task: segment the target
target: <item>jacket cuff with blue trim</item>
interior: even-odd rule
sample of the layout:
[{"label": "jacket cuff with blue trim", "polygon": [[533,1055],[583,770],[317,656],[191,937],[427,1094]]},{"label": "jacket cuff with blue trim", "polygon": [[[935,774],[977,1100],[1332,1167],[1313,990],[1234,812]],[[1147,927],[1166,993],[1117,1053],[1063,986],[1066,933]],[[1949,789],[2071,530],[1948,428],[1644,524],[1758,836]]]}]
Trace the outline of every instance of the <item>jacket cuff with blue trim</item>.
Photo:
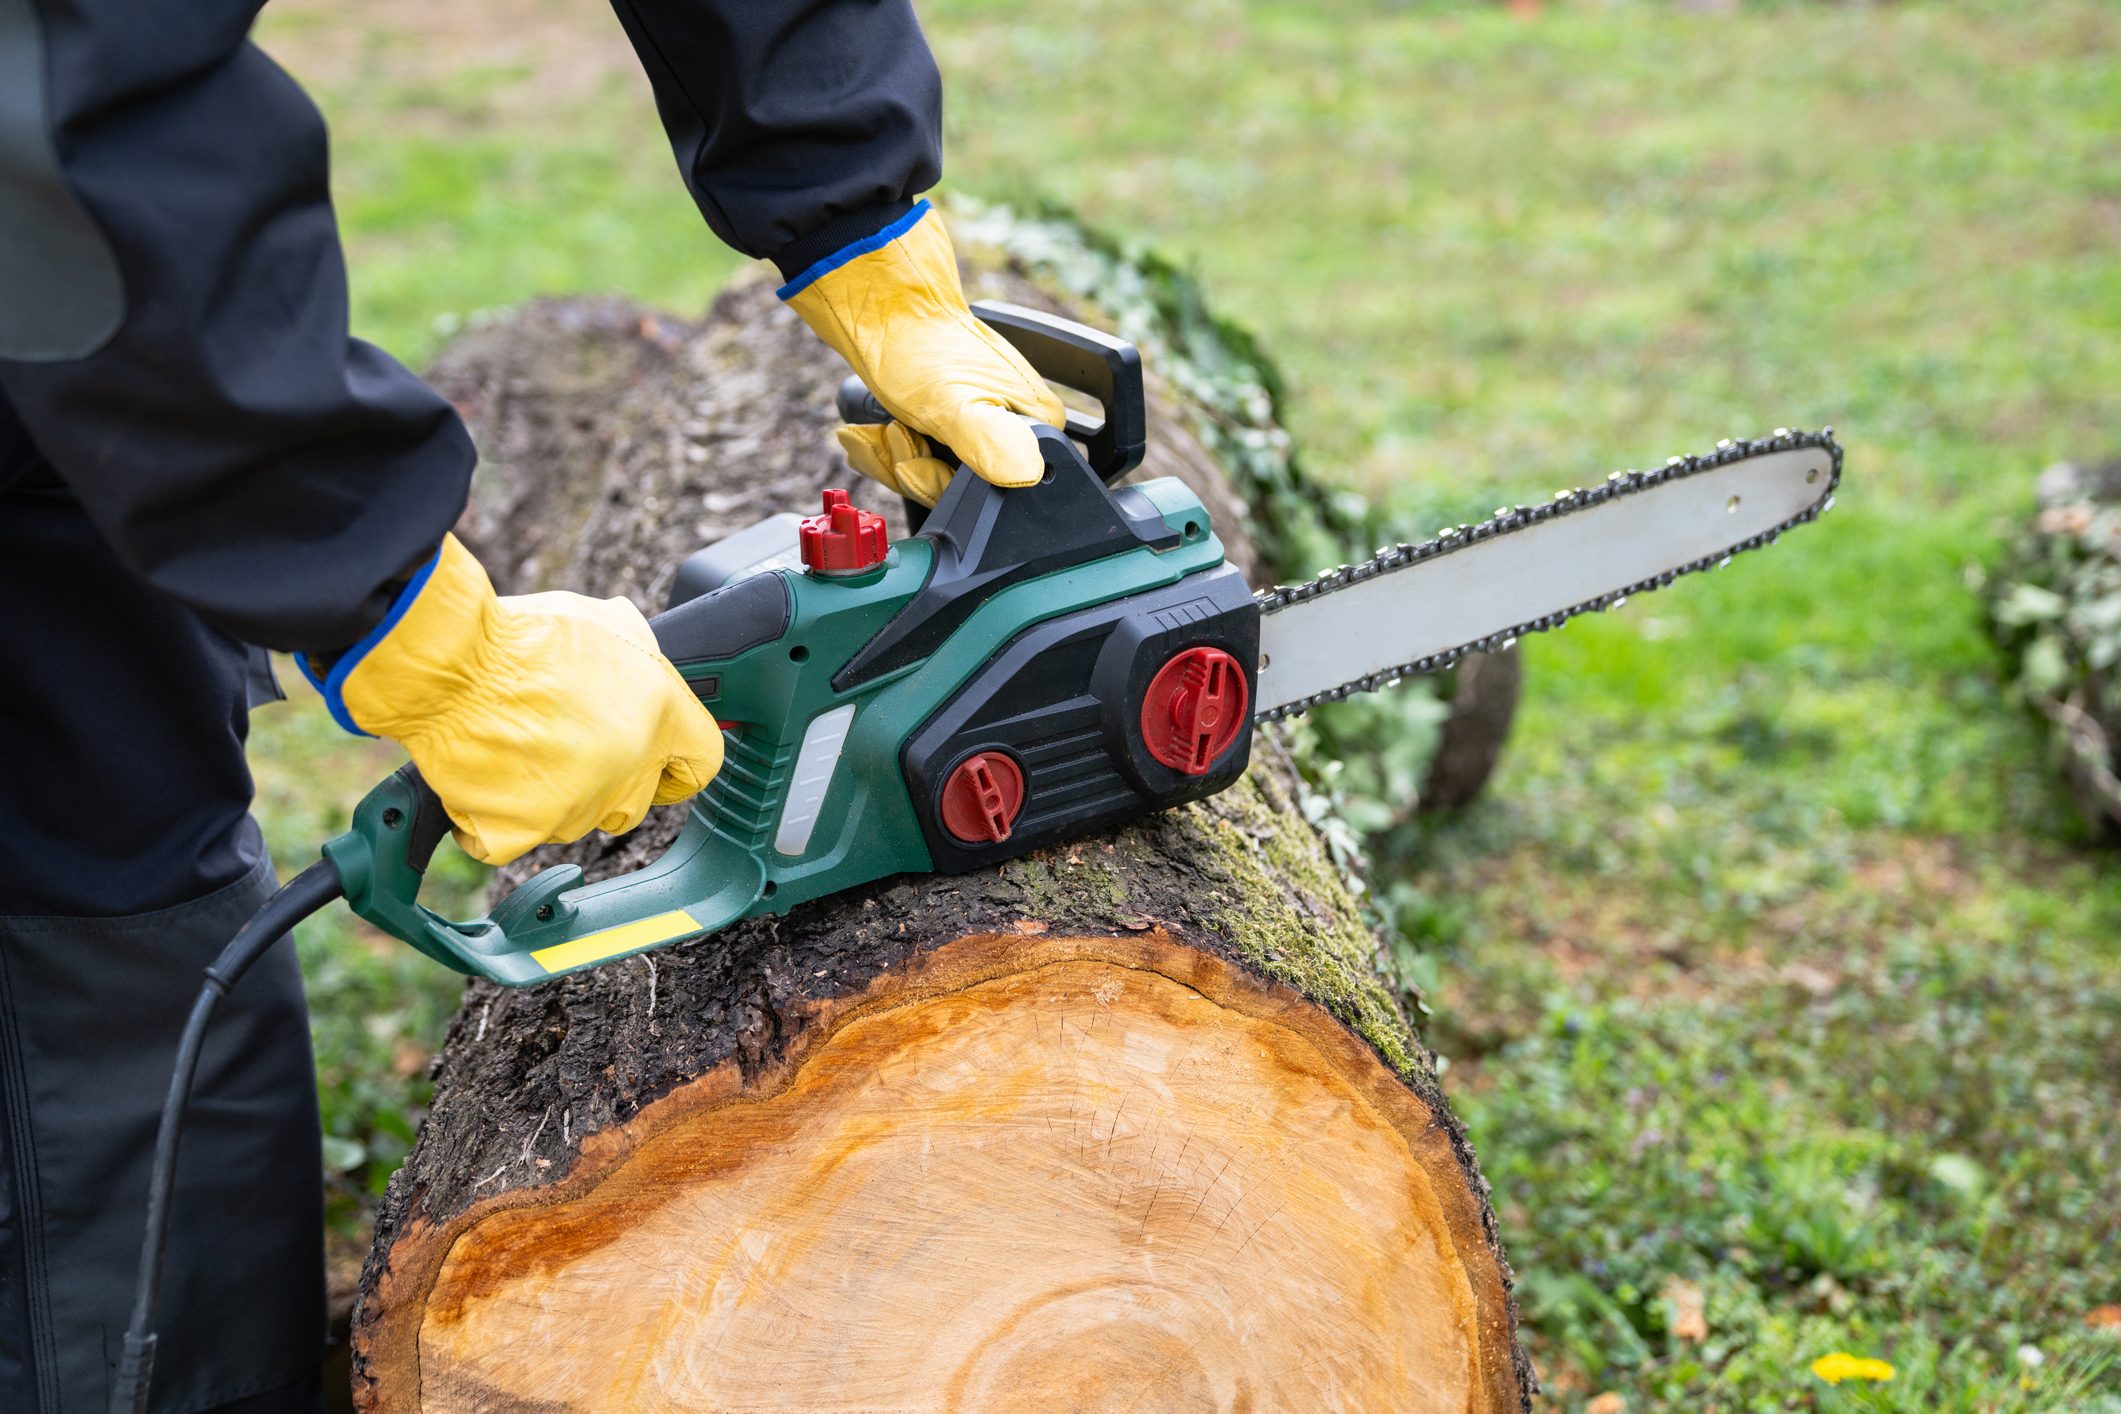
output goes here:
[{"label": "jacket cuff with blue trim", "polygon": [[373,737],[355,722],[343,699],[343,688],[349,674],[407,613],[441,560],[442,551],[439,547],[406,582],[381,620],[352,646],[334,655],[298,653],[293,656],[298,667],[323,698],[333,719],[345,730],[357,736]]},{"label": "jacket cuff with blue trim", "polygon": [[774,259],[786,282],[776,293],[782,300],[790,299],[822,276],[860,256],[881,248],[902,236],[933,208],[924,198],[917,202],[897,202],[864,209],[837,220],[792,244]]}]

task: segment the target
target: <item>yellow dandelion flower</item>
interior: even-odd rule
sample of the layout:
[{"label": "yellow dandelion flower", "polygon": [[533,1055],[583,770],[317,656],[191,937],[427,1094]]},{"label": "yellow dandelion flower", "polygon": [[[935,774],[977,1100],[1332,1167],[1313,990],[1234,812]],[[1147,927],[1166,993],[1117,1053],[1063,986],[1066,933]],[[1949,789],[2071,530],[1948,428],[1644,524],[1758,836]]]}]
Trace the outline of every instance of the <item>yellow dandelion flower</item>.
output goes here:
[{"label": "yellow dandelion flower", "polygon": [[1847,1379],[1882,1382],[1891,1380],[1895,1374],[1894,1366],[1881,1359],[1860,1357],[1837,1351],[1815,1360],[1810,1367],[1812,1374],[1830,1384],[1837,1385]]}]

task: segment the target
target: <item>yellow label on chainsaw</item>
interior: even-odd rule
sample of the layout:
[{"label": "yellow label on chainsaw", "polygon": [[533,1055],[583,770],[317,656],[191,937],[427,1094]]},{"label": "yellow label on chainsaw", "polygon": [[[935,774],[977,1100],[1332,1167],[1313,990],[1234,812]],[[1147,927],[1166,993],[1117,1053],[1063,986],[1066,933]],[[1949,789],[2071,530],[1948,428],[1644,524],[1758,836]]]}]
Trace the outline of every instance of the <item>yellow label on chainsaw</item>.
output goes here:
[{"label": "yellow label on chainsaw", "polygon": [[693,932],[701,931],[700,926],[688,912],[679,909],[587,935],[569,942],[534,951],[530,956],[549,973],[558,973],[632,952]]}]

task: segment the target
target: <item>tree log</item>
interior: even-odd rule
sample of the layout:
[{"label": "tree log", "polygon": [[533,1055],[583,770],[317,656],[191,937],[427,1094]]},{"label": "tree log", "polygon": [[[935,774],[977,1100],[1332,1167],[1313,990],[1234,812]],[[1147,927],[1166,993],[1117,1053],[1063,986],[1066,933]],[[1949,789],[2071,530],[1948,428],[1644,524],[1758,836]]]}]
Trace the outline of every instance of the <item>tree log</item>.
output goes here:
[{"label": "tree log", "polygon": [[[356,1404],[371,1411],[1118,1409],[1518,1410],[1530,1397],[1505,1264],[1472,1152],[1388,983],[1356,897],[1302,814],[1295,774],[1269,731],[1246,778],[1214,800],[975,875],[895,878],[681,947],[517,992],[473,984],[439,1058],[431,1116],[384,1201],[353,1330]],[[830,435],[836,364],[759,283],[735,287],[694,327],[611,300],[538,305],[460,338],[436,378],[471,418],[487,458],[462,530],[507,591],[569,587],[658,607],[685,552],[774,511],[814,508],[821,487],[849,482]],[[1234,496],[1152,368],[1151,458],[1144,475],[1178,474],[1205,495],[1237,562],[1259,572]],[[598,878],[655,856],[676,829],[672,811],[630,836],[546,852],[504,873],[569,858]],[[989,269],[968,279],[975,291],[1055,307],[1022,278]]]},{"label": "tree log", "polygon": [[1493,653],[1469,655],[1456,667],[1447,716],[1442,724],[1439,744],[1420,791],[1419,808],[1430,812],[1462,809],[1474,802],[1497,766],[1515,717],[1523,680],[1520,648],[1514,645]]}]

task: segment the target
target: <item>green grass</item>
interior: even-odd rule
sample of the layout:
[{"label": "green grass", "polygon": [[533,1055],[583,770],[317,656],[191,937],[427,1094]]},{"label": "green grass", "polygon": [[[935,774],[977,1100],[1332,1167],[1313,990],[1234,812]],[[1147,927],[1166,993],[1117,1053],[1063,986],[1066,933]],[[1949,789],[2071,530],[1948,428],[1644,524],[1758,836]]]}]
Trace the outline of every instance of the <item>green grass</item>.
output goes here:
[{"label": "green grass", "polygon": [[[1927,835],[1850,823],[1829,794],[1802,788],[1806,772],[1834,769],[1817,738],[1781,752],[1756,719],[1712,709],[1652,751],[1621,749],[1542,707],[1527,722],[1491,804],[1402,848],[1417,861],[1397,902],[1416,927],[1433,1012],[1427,1034],[1456,1063],[1449,1079],[1495,1189],[1542,1359],[1579,1392],[1613,1386],[1654,1407],[1805,1408],[1807,1362],[1831,1349],[1936,1362],[1947,1386],[2002,1401],[2022,1374],[2014,1351],[2030,1343],[2055,1362],[2098,1355],[2082,1319],[2116,1292],[2121,1146],[2111,1126],[2121,1075],[2117,880],[2112,865],[2024,839]],[[1711,1340],[1699,1345],[1671,1338],[1657,1293],[1675,1276],[1705,1288]],[[1931,1407],[1909,1387],[1894,1407]]]},{"label": "green grass", "polygon": [[[1381,887],[1499,1206],[1536,1357],[1561,1408],[1613,1390],[1635,1409],[2121,1409],[2120,1344],[2087,1331],[2086,1313],[2121,1298],[2121,865],[2080,845],[2034,731],[2001,688],[1968,574],[1991,561],[2047,462],[2113,450],[2121,366],[2121,11],[2105,1],[1749,6],[1725,16],[1652,3],[1558,6],[1533,23],[1464,4],[931,0],[922,13],[947,72],[951,181],[988,198],[1055,198],[1193,264],[1221,307],[1255,326],[1292,381],[1292,423],[1313,467],[1392,504],[1420,532],[1445,509],[1535,493],[1775,425],[1836,424],[1850,452],[1840,508],[1770,551],[1527,647],[1529,691],[1517,738],[1486,804],[1376,840]],[[308,6],[273,19],[265,36],[298,72],[323,76],[362,331],[418,362],[468,313],[547,292],[613,289],[692,310],[735,268],[690,210],[636,77],[611,58],[607,16],[583,15],[583,41],[452,62],[404,28]],[[308,944],[334,1132],[363,1145],[362,1183],[388,1164],[406,1054],[436,1039],[448,985],[350,929]],[[261,718],[269,826],[292,860],[383,762]],[[1892,1383],[1830,1389],[1806,1368],[1832,1349],[1893,1360]],[[1704,1292],[1707,1340],[1675,1335],[1666,1293],[1675,1278]],[[554,23],[555,5],[491,8],[494,34]]]}]

